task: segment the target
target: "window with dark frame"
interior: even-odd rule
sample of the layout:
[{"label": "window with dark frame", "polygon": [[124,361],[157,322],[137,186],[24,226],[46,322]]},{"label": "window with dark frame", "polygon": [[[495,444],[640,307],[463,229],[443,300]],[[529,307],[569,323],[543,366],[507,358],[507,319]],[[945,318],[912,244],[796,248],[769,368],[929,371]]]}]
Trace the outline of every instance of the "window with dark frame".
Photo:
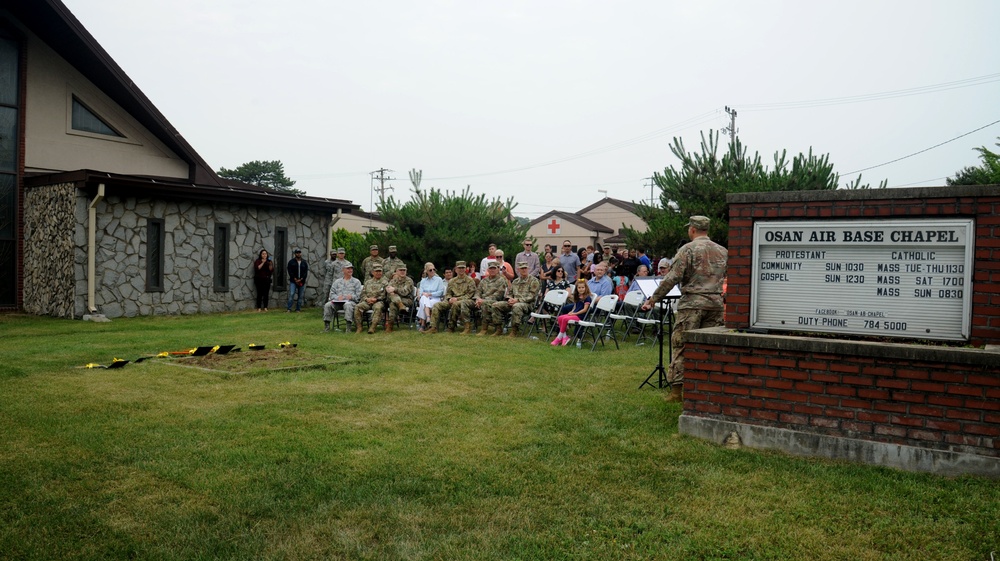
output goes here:
[{"label": "window with dark frame", "polygon": [[165,236],[164,220],[160,219],[147,219],[146,251],[146,292],[164,292]]},{"label": "window with dark frame", "polygon": [[286,266],[288,258],[287,255],[287,229],[283,227],[276,227],[275,232],[274,259],[275,265],[273,291],[283,291],[287,290],[287,273]]},{"label": "window with dark frame", "polygon": [[213,287],[215,291],[229,291],[229,250],[230,228],[230,224],[216,224],[215,229],[213,261],[214,267],[214,278]]},{"label": "window with dark frame", "polygon": [[124,135],[115,129],[86,105],[73,95],[72,103],[71,127],[75,130],[115,137],[124,138]]}]

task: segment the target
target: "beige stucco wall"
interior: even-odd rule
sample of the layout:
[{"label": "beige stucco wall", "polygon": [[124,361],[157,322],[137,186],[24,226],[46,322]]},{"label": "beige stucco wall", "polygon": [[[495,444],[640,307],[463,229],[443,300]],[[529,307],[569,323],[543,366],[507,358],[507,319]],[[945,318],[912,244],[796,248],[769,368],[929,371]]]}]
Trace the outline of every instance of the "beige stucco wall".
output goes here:
[{"label": "beige stucco wall", "polygon": [[[27,31],[27,72],[25,114],[25,170],[50,172],[89,169],[114,173],[185,178],[189,177],[189,166],[157,140],[150,133],[81,74],[33,34]],[[128,137],[120,139],[74,131],[70,128],[71,100],[74,94],[107,122]]]},{"label": "beige stucco wall", "polygon": [[557,218],[561,226],[558,233],[553,235],[547,225],[551,223],[553,217],[549,217],[529,228],[528,235],[537,239],[536,248],[540,251],[548,244],[561,246],[562,242],[568,239],[574,246],[583,247],[594,245],[597,240],[594,232],[562,218]]},{"label": "beige stucco wall", "polygon": [[334,225],[334,229],[342,228],[350,232],[362,234],[366,234],[372,229],[377,229],[384,230],[388,227],[387,223],[377,220],[371,220],[365,217],[349,214],[342,214],[340,220]]},{"label": "beige stucco wall", "polygon": [[589,219],[606,226],[614,230],[614,234],[608,235],[617,235],[623,224],[640,232],[645,232],[647,227],[646,223],[640,219],[637,215],[609,202],[606,202],[581,215]]}]

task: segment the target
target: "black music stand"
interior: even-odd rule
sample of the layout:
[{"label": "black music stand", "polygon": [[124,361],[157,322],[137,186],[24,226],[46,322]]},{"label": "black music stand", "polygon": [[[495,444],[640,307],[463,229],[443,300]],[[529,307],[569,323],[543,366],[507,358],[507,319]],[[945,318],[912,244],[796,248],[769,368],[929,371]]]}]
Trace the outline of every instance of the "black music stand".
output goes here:
[{"label": "black music stand", "polygon": [[[680,297],[680,290],[675,286],[657,305],[662,307],[661,317],[657,327],[657,334],[659,349],[658,364],[650,374],[637,389],[641,389],[647,385],[654,388],[661,389],[667,386],[666,370],[663,362],[664,322],[667,322],[667,340],[668,352],[672,359],[672,339],[673,318],[671,301]],[[659,285],[660,279],[650,279],[654,288]],[[648,287],[640,283],[639,287],[645,295]],[[650,382],[653,376],[657,376],[656,386]]]}]

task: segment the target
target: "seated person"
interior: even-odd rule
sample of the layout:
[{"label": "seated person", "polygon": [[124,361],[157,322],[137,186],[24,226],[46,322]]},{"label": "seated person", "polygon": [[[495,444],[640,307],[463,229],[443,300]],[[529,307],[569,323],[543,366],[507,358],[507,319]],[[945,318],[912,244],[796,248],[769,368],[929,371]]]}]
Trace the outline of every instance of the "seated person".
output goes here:
[{"label": "seated person", "polygon": [[512,313],[509,337],[516,337],[519,333],[520,326],[525,316],[530,314],[538,295],[540,283],[539,279],[530,274],[530,268],[527,261],[520,261],[518,265],[519,277],[511,283],[509,297],[493,304],[491,309],[492,317],[492,322],[496,327],[495,336],[502,334],[505,313]]},{"label": "seated person", "polygon": [[353,265],[349,262],[345,262],[342,267],[342,277],[337,279],[332,282],[328,298],[323,308],[324,332],[329,332],[331,323],[337,312],[337,307],[343,307],[347,324],[347,331],[350,331],[354,308],[360,298],[362,291],[362,285],[360,281],[353,277]]},{"label": "seated person", "polygon": [[606,275],[607,268],[604,263],[600,263],[595,266],[593,277],[588,282],[588,288],[592,295],[594,305],[604,296],[611,295],[614,291],[614,286],[610,279]]},{"label": "seated person", "polygon": [[478,335],[483,337],[489,331],[492,318],[491,306],[495,303],[501,301],[504,297],[508,287],[508,282],[500,273],[500,263],[496,261],[489,261],[487,271],[487,276],[480,281],[473,300],[473,307],[481,311],[482,325]]},{"label": "seated person", "polygon": [[420,327],[421,331],[426,327],[431,315],[431,308],[440,301],[444,294],[445,290],[445,285],[443,279],[436,275],[436,269],[433,263],[427,262],[424,266],[424,278],[420,281],[418,289],[419,298],[417,317],[420,322]]},{"label": "seated person", "polygon": [[557,322],[559,326],[559,333],[556,338],[552,341],[551,345],[556,346],[566,346],[570,340],[567,334],[568,324],[583,319],[586,315],[592,303],[592,299],[587,285],[587,281],[581,279],[576,282],[575,286],[577,294],[574,302],[566,312],[557,317]]},{"label": "seated person", "polygon": [[443,300],[434,305],[432,309],[431,326],[422,333],[432,334],[437,332],[437,326],[440,320],[440,316],[444,311],[449,311],[448,331],[454,332],[460,318],[464,322],[465,328],[463,333],[467,334],[471,331],[470,310],[477,287],[475,282],[466,274],[466,261],[457,261],[455,267],[457,276],[449,281]]},{"label": "seated person", "polygon": [[395,325],[399,311],[400,311],[413,305],[415,290],[414,282],[406,275],[407,269],[406,264],[400,261],[396,266],[396,271],[386,286],[386,305],[388,309],[385,329],[387,333],[392,331]]},{"label": "seated person", "polygon": [[383,276],[383,268],[381,262],[372,266],[372,277],[364,283],[360,300],[354,309],[355,333],[361,333],[364,315],[368,310],[372,310],[373,314],[370,323],[368,333],[372,334],[379,323],[384,304],[387,281]]}]

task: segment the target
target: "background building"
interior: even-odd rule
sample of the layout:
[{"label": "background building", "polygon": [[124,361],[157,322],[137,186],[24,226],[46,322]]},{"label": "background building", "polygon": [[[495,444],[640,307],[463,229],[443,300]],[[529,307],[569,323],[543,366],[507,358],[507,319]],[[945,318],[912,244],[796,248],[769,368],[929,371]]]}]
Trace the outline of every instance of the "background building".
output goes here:
[{"label": "background building", "polygon": [[596,246],[599,242],[602,246],[624,246],[624,239],[621,233],[623,227],[627,226],[643,232],[647,226],[635,212],[635,204],[624,201],[606,197],[575,213],[562,212],[553,210],[532,221],[529,225],[528,234],[537,239],[539,248],[547,244],[557,245],[568,239],[576,247]]},{"label": "background building", "polygon": [[[59,0],[2,1],[0,8],[0,308],[73,318],[92,311],[114,316],[208,312],[248,308],[254,304],[250,265],[261,247],[272,252],[277,260],[275,290],[283,296],[284,266],[294,247],[301,247],[307,259],[318,265],[325,258],[332,215],[359,209],[349,201],[290,195],[222,180],[169,123]],[[311,276],[306,295],[312,302],[320,275]]]}]

